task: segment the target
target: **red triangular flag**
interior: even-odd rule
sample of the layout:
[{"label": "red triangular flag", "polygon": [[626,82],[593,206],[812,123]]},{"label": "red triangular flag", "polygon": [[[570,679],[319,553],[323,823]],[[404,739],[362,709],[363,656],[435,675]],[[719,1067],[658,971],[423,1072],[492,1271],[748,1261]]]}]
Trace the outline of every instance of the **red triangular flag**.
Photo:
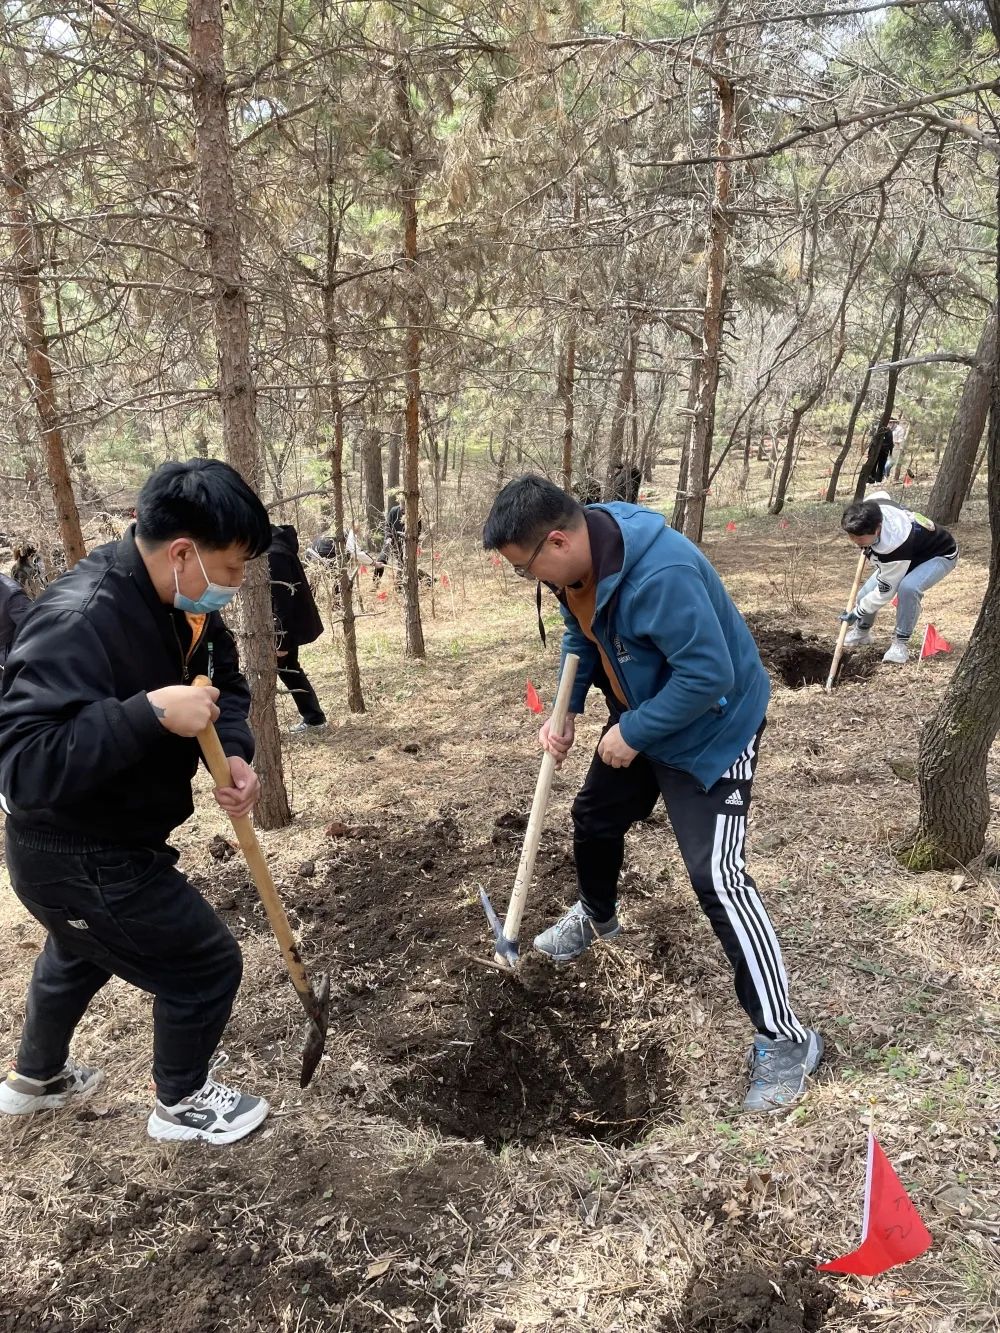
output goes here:
[{"label": "red triangular flag", "polygon": [[384,590],[377,593],[377,601],[385,601],[387,598],[387,594]]},{"label": "red triangular flag", "polygon": [[450,583],[449,576],[444,572],[441,576],[441,582],[442,586],[446,588],[450,587]]},{"label": "red triangular flag", "polygon": [[781,529],[788,529],[790,525],[787,519],[782,519],[779,525]]},{"label": "red triangular flag", "polygon": [[911,475],[907,474],[904,478],[903,483],[904,487],[908,487],[913,484]]},{"label": "red triangular flag", "polygon": [[498,568],[501,566],[502,562],[501,558],[497,556],[491,557],[490,563],[493,567]]},{"label": "red triangular flag", "polygon": [[942,652],[950,652],[952,647],[936,630],[932,624],[927,624],[920,654],[921,660]]},{"label": "red triangular flag", "polygon": [[894,597],[891,604],[892,608],[898,608],[898,597]]},{"label": "red triangular flag", "polygon": [[359,568],[359,573],[362,575],[368,575],[368,567],[362,564]]},{"label": "red triangular flag", "polygon": [[817,1266],[819,1270],[867,1276],[874,1276],[922,1255],[932,1245],[932,1239],[915,1207],[874,1135],[870,1134],[869,1139],[862,1238],[861,1245],[853,1251],[829,1262]]},{"label": "red triangular flag", "polygon": [[729,521],[726,526],[726,532],[737,532],[737,526],[734,521]]},{"label": "red triangular flag", "polygon": [[543,712],[543,704],[533,684],[528,680],[526,684],[526,706],[533,712],[537,714]]}]

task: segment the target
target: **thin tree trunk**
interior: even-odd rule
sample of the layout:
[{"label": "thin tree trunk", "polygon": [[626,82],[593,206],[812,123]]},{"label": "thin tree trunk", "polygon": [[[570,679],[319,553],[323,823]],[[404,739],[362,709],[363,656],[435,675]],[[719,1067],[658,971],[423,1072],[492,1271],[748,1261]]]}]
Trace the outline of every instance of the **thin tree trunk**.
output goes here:
[{"label": "thin tree trunk", "polygon": [[412,109],[406,70],[401,63],[395,74],[396,101],[400,122],[401,203],[405,284],[405,441],[403,474],[405,507],[405,528],[403,585],[405,610],[406,656],[420,659],[426,655],[420,614],[417,555],[419,520],[419,434],[421,335],[421,303],[417,277],[419,167],[416,158]]},{"label": "thin tree trunk", "polygon": [[382,446],[379,428],[374,419],[370,424],[363,448],[362,458],[366,524],[369,531],[379,531],[384,528],[386,508],[382,466]]},{"label": "thin tree trunk", "polygon": [[0,62],[0,155],[11,223],[12,276],[17,288],[22,318],[28,377],[39,424],[48,477],[67,569],[87,555],[68,465],[52,371],[40,279],[43,263],[43,247],[36,227],[28,193],[29,174],[20,135],[21,126],[6,65]]},{"label": "thin tree trunk", "polygon": [[[195,70],[192,85],[200,207],[213,286],[213,308],[218,357],[218,390],[221,407],[223,442],[227,459],[259,493],[264,479],[257,433],[256,390],[251,364],[248,302],[243,277],[237,201],[232,167],[226,98],[222,0],[190,0],[188,11],[190,54]],[[250,721],[257,745],[255,765],[261,780],[261,794],[254,816],[263,829],[284,828],[292,819],[283,777],[280,738],[275,707],[276,656],[267,561],[263,558],[250,562],[242,594],[241,618],[243,667],[252,691]]]},{"label": "thin tree trunk", "polygon": [[389,451],[386,483],[389,490],[393,491],[398,489],[400,485],[401,439],[399,432],[394,427],[389,438]]},{"label": "thin tree trunk", "polygon": [[[729,204],[732,181],[732,167],[729,159],[733,151],[735,120],[735,88],[731,82],[714,71],[719,110],[714,189],[708,243],[708,261],[702,335],[700,383],[691,426],[686,475],[684,482],[685,504],[682,531],[692,541],[700,543],[703,531],[723,333],[727,247],[732,225]],[[727,63],[726,6],[721,4],[718,17],[719,31],[713,42],[712,64],[716,72]]]},{"label": "thin tree trunk", "polygon": [[[854,497],[855,502],[863,499],[865,490],[878,457],[881,439],[893,413],[897,384],[900,371],[896,368],[887,372],[886,394],[880,419],[869,444],[866,458],[858,476]],[[909,286],[926,234],[926,226],[921,226],[899,282],[898,301],[891,356],[891,362],[896,363],[900,358],[903,340]]]},{"label": "thin tree trunk", "polygon": [[[683,436],[679,461],[677,487],[671,521],[671,526],[678,531],[682,531],[687,505],[687,485],[688,463],[691,445],[691,434],[688,428]],[[692,348],[691,367],[687,392],[685,416],[692,422],[700,394],[701,362],[700,344]]]},{"label": "thin tree trunk", "polygon": [[950,426],[947,445],[926,506],[926,514],[938,523],[948,525],[956,522],[969,489],[977,454],[989,411],[992,368],[997,356],[998,306],[995,302],[987,318],[977,349],[977,365],[971,368]]},{"label": "thin tree trunk", "polygon": [[[991,534],[990,574],[982,606],[966,650],[955,671],[935,715],[923,728],[918,765],[920,796],[919,828],[912,844],[900,852],[900,859],[912,869],[923,870],[967,865],[983,851],[991,810],[986,767],[990,748],[1000,728],[1000,355],[994,342],[988,429],[988,499]],[[990,5],[991,20],[1000,46],[1000,6]],[[1000,236],[998,232],[996,280],[1000,296]],[[1000,171],[996,198],[1000,208]]]},{"label": "thin tree trunk", "polygon": [[324,331],[333,425],[333,439],[329,455],[334,513],[334,538],[336,550],[344,647],[344,657],[348,709],[355,714],[365,711],[357,648],[356,620],[353,603],[353,584],[348,570],[343,475],[344,440],[343,425],[343,407],[340,389],[336,297],[336,275],[340,236],[336,216],[332,163],[327,175],[327,223],[325,284],[323,290]]},{"label": "thin tree trunk", "polygon": [[625,310],[625,335],[624,356],[609,436],[609,449],[604,492],[606,499],[614,499],[613,488],[616,475],[624,465],[625,438],[630,419],[635,379],[638,341],[637,324],[630,309]]}]

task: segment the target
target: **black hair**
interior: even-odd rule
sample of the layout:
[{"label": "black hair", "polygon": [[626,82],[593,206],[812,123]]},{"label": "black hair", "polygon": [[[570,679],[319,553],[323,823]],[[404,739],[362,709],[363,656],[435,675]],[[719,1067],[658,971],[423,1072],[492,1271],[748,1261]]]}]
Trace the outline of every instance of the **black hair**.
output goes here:
[{"label": "black hair", "polygon": [[537,544],[548,531],[557,528],[569,529],[578,527],[583,520],[583,510],[576,498],[545,478],[535,474],[526,474],[509,482],[496,497],[484,527],[483,542],[485,550],[496,550],[508,545],[527,547]]},{"label": "black hair", "polygon": [[250,559],[267,552],[272,540],[271,523],[264,505],[238,471],[219,459],[195,458],[183,462],[173,461],[163,464],[153,472],[142,487],[136,509],[136,536],[150,545],[160,545],[180,537],[189,537],[209,550],[219,550],[232,545],[244,546]]},{"label": "black hair", "polygon": [[841,521],[841,526],[845,533],[857,536],[875,535],[883,520],[881,509],[875,500],[864,500],[850,505],[844,510]]}]

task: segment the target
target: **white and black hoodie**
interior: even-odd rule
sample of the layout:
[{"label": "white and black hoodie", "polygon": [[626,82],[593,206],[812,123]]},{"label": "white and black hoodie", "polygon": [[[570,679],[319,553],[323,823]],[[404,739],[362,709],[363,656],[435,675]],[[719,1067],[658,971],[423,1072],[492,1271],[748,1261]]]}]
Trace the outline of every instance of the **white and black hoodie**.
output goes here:
[{"label": "white and black hoodie", "polygon": [[893,503],[884,492],[867,497],[878,503],[882,517],[881,528],[877,540],[864,550],[864,556],[875,565],[876,588],[857,600],[857,609],[865,615],[872,615],[892,600],[906,574],[921,564],[935,557],[957,558],[958,548],[954,535],[925,516]]}]

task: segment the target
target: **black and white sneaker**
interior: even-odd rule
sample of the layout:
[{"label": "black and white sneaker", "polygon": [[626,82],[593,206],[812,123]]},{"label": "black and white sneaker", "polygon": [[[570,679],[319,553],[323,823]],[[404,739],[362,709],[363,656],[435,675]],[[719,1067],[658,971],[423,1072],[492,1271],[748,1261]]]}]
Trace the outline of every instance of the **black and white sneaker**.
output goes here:
[{"label": "black and white sneaker", "polygon": [[216,1061],[203,1087],[172,1106],[167,1106],[158,1100],[147,1122],[148,1135],[156,1140],[202,1140],[221,1145],[232,1143],[246,1136],[261,1124],[268,1114],[269,1106],[265,1099],[244,1094],[217,1081],[214,1076],[216,1070],[224,1061],[224,1057]]},{"label": "black and white sneaker", "polygon": [[31,1114],[39,1111],[60,1109],[71,1102],[86,1100],[99,1088],[103,1081],[103,1071],[85,1066],[69,1059],[60,1073],[47,1080],[35,1080],[12,1070],[0,1086],[0,1113],[15,1115]]}]

